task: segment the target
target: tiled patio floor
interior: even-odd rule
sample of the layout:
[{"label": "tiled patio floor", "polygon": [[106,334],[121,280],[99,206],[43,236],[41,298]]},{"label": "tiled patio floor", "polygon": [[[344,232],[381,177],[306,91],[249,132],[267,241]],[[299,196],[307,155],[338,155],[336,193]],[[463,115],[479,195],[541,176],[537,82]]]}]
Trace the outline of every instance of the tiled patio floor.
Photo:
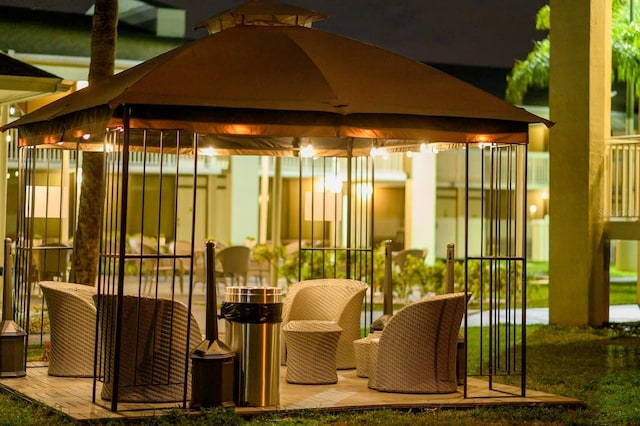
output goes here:
[{"label": "tiled patio floor", "polygon": [[[285,382],[286,366],[281,371],[280,396],[280,405],[267,407],[237,407],[236,412],[241,415],[250,415],[277,411],[320,410],[342,410],[387,408],[466,408],[480,406],[510,405],[519,406],[560,406],[577,408],[585,406],[580,400],[529,390],[526,397],[511,396],[520,392],[516,388],[503,387],[503,392],[489,390],[486,382],[472,378],[468,378],[468,398],[464,398],[462,386],[456,393],[435,395],[401,394],[378,392],[367,388],[367,379],[357,377],[354,370],[338,370],[339,382],[334,385],[297,385],[289,384]],[[104,419],[129,419],[161,414],[168,409],[181,406],[181,404],[140,404],[122,403],[118,405],[118,412],[110,412],[110,402],[97,399],[98,403],[92,403],[93,379],[62,378],[48,376],[46,363],[30,363],[27,368],[27,376],[20,378],[0,378],[0,385],[33,401],[38,401],[68,415],[77,421]]]}]

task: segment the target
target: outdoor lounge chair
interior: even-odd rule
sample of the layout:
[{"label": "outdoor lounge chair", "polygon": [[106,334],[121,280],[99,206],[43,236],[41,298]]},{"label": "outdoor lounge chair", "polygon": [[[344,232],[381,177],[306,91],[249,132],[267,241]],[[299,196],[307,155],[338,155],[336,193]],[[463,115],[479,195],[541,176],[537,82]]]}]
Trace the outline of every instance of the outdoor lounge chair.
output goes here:
[{"label": "outdoor lounge chair", "polygon": [[[199,283],[206,284],[206,273],[205,246],[201,243],[196,243],[193,252],[193,266],[191,260],[191,242],[179,240],[169,243],[169,252],[173,254],[177,257],[176,262],[177,269],[176,273],[180,274],[181,288],[181,294],[183,291],[182,282],[185,276],[187,277],[191,276],[193,284]],[[181,256],[189,256],[187,257],[179,257]]]},{"label": "outdoor lounge chair", "polygon": [[216,253],[216,260],[222,268],[223,279],[227,284],[227,278],[230,278],[230,285],[246,285],[248,275],[251,251],[249,247],[237,245],[226,247]]},{"label": "outdoor lounge chair", "polygon": [[136,236],[129,239],[130,250],[133,254],[139,256],[139,260],[136,259],[139,263],[144,273],[144,293],[150,294],[157,277],[163,274],[163,277],[172,279],[175,277],[177,269],[181,293],[183,293],[183,279],[179,272],[180,265],[174,262],[173,254],[161,250],[165,247],[159,245],[154,239],[147,237],[140,237]]},{"label": "outdoor lounge chair", "polygon": [[[362,306],[367,284],[361,281],[345,279],[315,279],[296,283],[290,287],[283,304],[282,327],[286,327],[288,322],[305,320],[320,321],[335,321],[342,330],[338,344],[336,359],[336,369],[350,369],[356,367],[353,341],[360,338],[360,323]],[[282,336],[281,363],[286,365],[286,339]]]},{"label": "outdoor lounge chair", "polygon": [[467,300],[465,293],[459,292],[429,297],[405,306],[393,315],[378,338],[371,339],[370,346],[368,371],[369,375],[368,387],[381,391],[405,393],[449,393],[457,391],[456,370],[457,345],[460,327]]},{"label": "outdoor lounge chair", "polygon": [[52,376],[75,377],[93,377],[94,369],[95,334],[96,320],[96,309],[93,299],[96,290],[92,286],[55,281],[41,281],[40,285],[46,302],[50,325],[50,348],[48,374]]},{"label": "outdoor lounge chair", "polygon": [[413,257],[417,259],[421,259],[424,260],[427,254],[427,249],[404,249],[393,255],[393,261],[397,266],[399,271],[403,270],[406,261],[408,257]]},{"label": "outdoor lounge chair", "polygon": [[[185,387],[185,373],[190,365],[189,355],[203,339],[198,323],[193,315],[188,316],[188,307],[181,302],[169,299],[131,296],[125,295],[123,299],[122,316],[122,333],[118,395],[118,402],[169,402],[182,400]],[[115,345],[113,338],[115,329],[115,315],[117,304],[117,295],[94,296],[99,301],[100,315],[99,324],[102,349],[99,362],[103,369],[104,382],[101,393],[102,399],[111,400],[113,392]],[[191,374],[189,370],[186,377],[187,398],[189,398]]]},{"label": "outdoor lounge chair", "polygon": [[58,280],[62,281],[66,281],[68,273],[67,269],[70,262],[72,247],[60,243],[58,244],[51,244],[43,245],[33,248],[33,252],[37,254],[37,268],[40,281]]}]

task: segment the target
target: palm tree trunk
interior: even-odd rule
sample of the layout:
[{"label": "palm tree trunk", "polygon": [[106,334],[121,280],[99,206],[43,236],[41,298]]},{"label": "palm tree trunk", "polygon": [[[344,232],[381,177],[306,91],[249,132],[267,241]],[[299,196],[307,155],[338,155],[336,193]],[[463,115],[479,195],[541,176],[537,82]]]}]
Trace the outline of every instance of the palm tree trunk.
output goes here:
[{"label": "palm tree trunk", "polygon": [[[78,213],[77,225],[74,237],[73,261],[71,271],[71,281],[89,285],[95,285],[97,274],[104,199],[104,154],[84,152],[82,159],[82,180]],[[89,84],[93,84],[112,75],[114,71],[117,34],[118,8],[118,0],[95,0],[92,35],[91,40],[91,56],[89,74]]]}]

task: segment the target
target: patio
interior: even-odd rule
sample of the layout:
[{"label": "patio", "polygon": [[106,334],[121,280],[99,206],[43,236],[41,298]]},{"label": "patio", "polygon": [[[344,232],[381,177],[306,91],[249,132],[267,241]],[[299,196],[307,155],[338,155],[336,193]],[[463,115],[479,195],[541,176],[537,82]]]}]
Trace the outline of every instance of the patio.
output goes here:
[{"label": "patio", "polygon": [[[289,384],[285,381],[286,367],[282,367],[280,373],[280,405],[276,407],[237,407],[236,412],[240,415],[245,416],[276,412],[287,412],[301,410],[325,410],[329,411],[352,410],[368,410],[384,408],[409,409],[449,408],[454,409],[511,405],[516,406],[561,406],[569,408],[581,408],[585,405],[579,400],[531,390],[527,391],[526,397],[511,396],[520,389],[504,386],[498,391],[488,391],[486,381],[468,378],[468,391],[477,396],[464,399],[461,386],[454,394],[402,394],[379,392],[367,388],[367,379],[356,376],[355,370],[338,370],[338,383],[333,385],[299,385]],[[39,402],[68,415],[77,421],[105,419],[131,419],[159,415],[182,404],[120,403],[118,412],[110,412],[110,402],[100,400],[95,404],[91,402],[92,386],[92,378],[64,378],[48,376],[45,362],[31,362],[27,364],[28,372],[26,377],[0,379],[0,386],[18,394],[29,400]]]},{"label": "patio", "polygon": [[[585,405],[579,400],[527,389],[525,397],[518,396],[521,388],[493,384],[495,390],[490,390],[487,381],[472,377],[467,377],[467,392],[470,397],[464,399],[464,386],[459,386],[456,393],[444,394],[414,394],[381,392],[367,388],[367,378],[356,377],[356,369],[338,370],[338,383],[329,385],[299,385],[287,383],[285,379],[287,369],[284,365],[280,369],[280,405],[264,407],[237,407],[236,412],[240,415],[252,416],[257,414],[306,410],[370,410],[383,408],[414,409],[444,408],[461,409],[502,405],[525,406],[561,406],[571,408],[581,408]],[[130,419],[157,415],[161,415],[171,409],[182,407],[182,403],[118,403],[118,412],[111,411],[111,402],[100,399],[101,383],[96,384],[96,403],[92,402],[93,378],[50,377],[47,372],[48,363],[43,361],[29,361],[27,365],[27,376],[20,378],[0,378],[0,386],[4,389],[20,395],[28,400],[42,403],[79,421],[106,419]],[[200,285],[195,285],[193,297],[193,314],[203,326],[206,322],[205,294]],[[161,279],[158,288],[161,296],[170,297],[170,285]],[[138,287],[136,280],[131,277],[127,281],[125,293],[135,292]],[[224,339],[224,320],[219,321],[220,338]],[[34,292],[32,302],[39,305],[41,296]],[[32,344],[41,336],[31,334]],[[179,300],[187,295],[176,295]],[[48,340],[46,333],[43,340]]]}]

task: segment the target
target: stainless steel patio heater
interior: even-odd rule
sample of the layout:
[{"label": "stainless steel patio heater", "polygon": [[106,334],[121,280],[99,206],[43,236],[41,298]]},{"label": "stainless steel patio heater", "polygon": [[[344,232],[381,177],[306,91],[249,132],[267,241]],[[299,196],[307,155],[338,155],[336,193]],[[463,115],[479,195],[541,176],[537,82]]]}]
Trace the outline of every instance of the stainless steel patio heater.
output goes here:
[{"label": "stainless steel patio heater", "polygon": [[218,326],[216,292],[215,275],[215,243],[208,241],[206,245],[206,339],[191,353],[192,367],[192,377],[191,408],[203,408],[217,406],[234,406],[234,364],[236,354],[223,342],[218,339]]},{"label": "stainless steel patio heater", "polygon": [[25,332],[13,319],[12,275],[11,239],[5,239],[4,273],[2,320],[0,324],[0,377],[4,378],[9,377],[22,377],[26,375],[26,361],[25,354],[26,340],[27,336]]}]

